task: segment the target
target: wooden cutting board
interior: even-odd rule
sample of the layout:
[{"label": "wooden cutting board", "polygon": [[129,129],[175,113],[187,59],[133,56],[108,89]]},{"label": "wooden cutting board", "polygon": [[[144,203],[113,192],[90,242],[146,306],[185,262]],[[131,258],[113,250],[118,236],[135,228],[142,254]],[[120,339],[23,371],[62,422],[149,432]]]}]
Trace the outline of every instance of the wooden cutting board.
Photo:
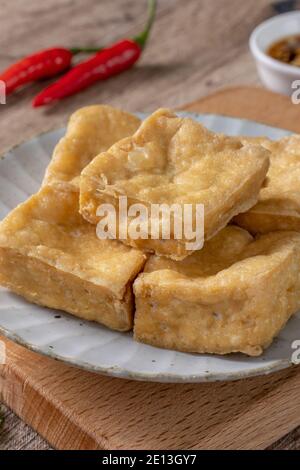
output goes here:
[{"label": "wooden cutting board", "polygon": [[[0,398],[23,419],[43,436],[50,444],[59,449],[141,449],[145,450],[172,449],[263,449],[300,425],[300,368],[295,367],[272,375],[227,383],[193,384],[158,384],[129,381],[109,378],[79,370],[33,353],[1,337],[6,342],[7,356],[6,365],[0,367]],[[300,133],[300,106],[292,105],[288,98],[259,89],[242,87],[227,89],[187,105],[185,109],[193,111],[217,113],[257,120],[271,125],[283,127]]]}]

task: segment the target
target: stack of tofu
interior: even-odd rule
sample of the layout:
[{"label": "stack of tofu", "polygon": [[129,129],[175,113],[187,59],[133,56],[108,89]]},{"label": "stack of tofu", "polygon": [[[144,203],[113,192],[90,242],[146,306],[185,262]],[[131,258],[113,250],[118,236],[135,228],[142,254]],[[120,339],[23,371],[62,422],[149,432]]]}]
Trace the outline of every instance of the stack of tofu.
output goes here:
[{"label": "stack of tofu", "polygon": [[[263,138],[230,137],[213,133],[192,119],[179,117],[168,110],[160,109],[142,122],[136,117],[113,107],[99,105],[81,109],[72,115],[65,137],[56,146],[39,192],[11,212],[0,224],[0,284],[36,304],[65,311],[82,318],[100,323],[113,330],[126,331],[133,329],[135,340],[159,347],[189,352],[224,354],[240,352],[253,356],[262,354],[300,306],[300,136],[291,136],[275,143]],[[96,228],[101,218],[97,208],[103,204],[110,204],[118,214],[120,196],[127,198],[127,204],[142,204],[150,209],[153,204],[204,206],[203,247],[195,250],[187,249],[187,239],[177,239],[172,230],[169,239],[145,237],[120,236],[120,228],[107,239],[98,238]],[[149,212],[149,226],[156,222]]]}]

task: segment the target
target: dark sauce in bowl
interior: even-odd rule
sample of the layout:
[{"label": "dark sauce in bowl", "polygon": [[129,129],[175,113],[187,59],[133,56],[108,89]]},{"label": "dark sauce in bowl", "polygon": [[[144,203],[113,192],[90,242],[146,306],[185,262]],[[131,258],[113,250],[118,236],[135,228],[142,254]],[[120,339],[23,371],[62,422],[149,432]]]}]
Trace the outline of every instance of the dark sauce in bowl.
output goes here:
[{"label": "dark sauce in bowl", "polygon": [[294,35],[283,38],[273,43],[267,50],[267,54],[274,59],[287,64],[295,66],[300,67],[300,34],[298,35]]}]

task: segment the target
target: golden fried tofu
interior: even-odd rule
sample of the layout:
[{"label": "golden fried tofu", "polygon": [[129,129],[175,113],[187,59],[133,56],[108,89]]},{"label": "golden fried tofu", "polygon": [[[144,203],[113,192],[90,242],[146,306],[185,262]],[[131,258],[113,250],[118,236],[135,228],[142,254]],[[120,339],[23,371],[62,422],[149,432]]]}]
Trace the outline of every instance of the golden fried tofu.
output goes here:
[{"label": "golden fried tofu", "polygon": [[[176,204],[182,207],[186,204],[191,204],[195,208],[197,204],[204,204],[204,238],[209,239],[225,226],[233,216],[250,208],[257,202],[259,191],[265,178],[269,164],[268,156],[269,152],[260,145],[244,144],[240,139],[214,134],[192,119],[181,118],[162,108],[145,120],[133,136],[122,140],[95,158],[82,172],[80,184],[80,211],[84,218],[95,225],[100,219],[97,215],[97,208],[104,203],[112,204],[118,212],[120,196],[126,196],[128,205],[141,203],[150,209],[153,204]],[[148,238],[133,239],[130,234],[122,240],[125,244],[175,259],[182,259],[192,253],[187,247],[188,238],[177,239],[171,231],[169,240]],[[158,223],[149,216],[149,225]],[[195,223],[195,212],[191,224]]]},{"label": "golden fried tofu", "polygon": [[144,254],[115,241],[98,239],[95,227],[84,220],[79,213],[79,196],[78,177],[82,167],[92,159],[98,151],[110,146],[114,141],[131,133],[139,122],[133,116],[106,106],[93,106],[77,111],[71,118],[66,135],[56,147],[53,159],[48,168],[42,189],[28,200],[12,211],[0,224],[0,284],[10,289],[34,303],[68,312],[84,319],[96,321],[113,329],[124,331],[132,329],[134,306],[132,290],[132,282],[143,266],[146,259]]},{"label": "golden fried tofu", "polygon": [[1,224],[0,235],[0,283],[32,302],[52,308],[64,310],[82,318],[96,321],[116,330],[129,330],[132,326],[133,305],[131,283],[144,264],[145,258],[143,254],[116,241],[100,240],[96,237],[95,228],[83,220],[78,211],[78,195],[69,191],[63,191],[47,185],[38,193],[12,211]]},{"label": "golden fried tofu", "polygon": [[291,230],[300,231],[300,135],[294,135],[274,142],[267,139],[259,139],[258,141],[266,148],[270,151],[270,166],[265,183],[260,192],[258,203],[248,211],[237,216],[234,220],[238,225],[248,230],[252,233],[266,233],[277,230]]},{"label": "golden fried tofu", "polygon": [[89,164],[96,155],[109,149],[112,145],[125,137],[130,136],[137,130],[141,122],[137,117],[121,110],[112,107],[107,105],[95,105],[82,108],[71,115],[66,135],[60,141],[56,147],[51,161],[48,167],[44,178],[43,185],[58,183],[70,183],[76,191],[79,187],[79,180],[80,174],[84,167]]},{"label": "golden fried tofu", "polygon": [[146,264],[144,273],[139,275],[134,284],[134,290],[136,301],[136,310],[134,330],[135,340],[159,347],[189,352],[227,354],[234,352],[240,352],[253,356],[260,355],[284,326],[292,314],[300,308],[300,234],[293,232],[275,232],[264,235],[255,240],[249,233],[239,227],[228,226],[205,244],[204,248],[179,263],[162,257],[152,256]]}]

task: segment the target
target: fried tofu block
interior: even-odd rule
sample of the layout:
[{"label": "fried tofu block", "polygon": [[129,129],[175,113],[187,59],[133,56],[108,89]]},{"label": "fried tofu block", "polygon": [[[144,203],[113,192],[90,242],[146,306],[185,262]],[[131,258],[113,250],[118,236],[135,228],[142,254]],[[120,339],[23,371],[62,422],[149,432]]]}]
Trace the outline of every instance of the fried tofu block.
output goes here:
[{"label": "fried tofu block", "polygon": [[79,190],[79,182],[80,174],[84,167],[89,164],[96,155],[109,149],[112,145],[125,137],[130,136],[137,130],[141,122],[137,117],[121,110],[112,107],[107,105],[94,105],[79,109],[70,118],[66,135],[60,141],[56,147],[51,161],[48,167],[44,178],[43,185],[59,183],[62,185],[69,183],[70,187],[75,190]]},{"label": "fried tofu block", "polygon": [[0,231],[0,284],[10,289],[34,303],[56,309],[60,309],[85,319],[96,321],[116,330],[125,331],[131,329],[133,314],[132,281],[141,270],[145,261],[145,256],[138,251],[112,240],[98,240],[94,227],[83,220],[78,211],[78,194],[47,186],[38,193],[12,211],[1,224]]},{"label": "fried tofu block", "polygon": [[259,139],[258,141],[266,148],[270,151],[270,167],[267,176],[266,182],[260,192],[258,203],[248,211],[237,216],[234,220],[236,224],[248,230],[253,234],[260,233],[266,233],[277,230],[291,230],[300,231],[300,135],[294,135],[274,142],[267,139]]},{"label": "fried tofu block", "polygon": [[300,234],[293,232],[274,232],[255,239],[247,232],[239,227],[228,226],[207,242],[202,250],[195,253],[181,262],[177,262],[160,257],[152,256],[146,264],[144,273],[139,275],[134,284],[134,291],[136,299],[136,310],[134,330],[135,339],[154,346],[188,352],[225,354],[239,352],[252,356],[260,355],[271,343],[289,319],[300,308]]},{"label": "fried tofu block", "polygon": [[78,177],[83,166],[91,160],[97,152],[109,147],[116,140],[133,132],[138,124],[138,120],[133,116],[107,106],[93,106],[77,111],[71,118],[66,135],[58,144],[46,173],[42,189],[35,195],[12,211],[0,225],[0,284],[8,288],[32,302],[43,306],[63,310],[82,318],[98,322],[116,330],[125,331],[132,329],[134,304],[132,290],[132,282],[143,266],[146,258],[142,253],[111,240],[101,240],[97,238],[95,227],[86,222],[79,214],[79,194]]},{"label": "fried tofu block", "polygon": [[[150,209],[152,204],[179,204],[181,208],[185,204],[191,204],[194,209],[197,204],[204,204],[204,238],[209,239],[225,226],[233,216],[250,208],[257,202],[259,192],[269,166],[268,151],[260,145],[243,144],[240,139],[215,134],[191,119],[181,118],[162,108],[145,120],[134,135],[113,145],[110,150],[99,155],[82,171],[80,185],[80,210],[83,217],[91,223],[95,224],[100,220],[96,213],[99,205],[103,203],[111,203],[118,212],[119,196],[127,196],[128,207],[135,203],[142,203]],[[146,239],[133,239],[130,235],[122,241],[126,244],[175,259],[182,259],[192,253],[186,246],[187,238],[177,239],[172,231],[169,240],[154,239],[150,236]],[[158,221],[151,220],[149,214],[149,226]],[[195,224],[195,210],[193,216],[192,224]]]}]

